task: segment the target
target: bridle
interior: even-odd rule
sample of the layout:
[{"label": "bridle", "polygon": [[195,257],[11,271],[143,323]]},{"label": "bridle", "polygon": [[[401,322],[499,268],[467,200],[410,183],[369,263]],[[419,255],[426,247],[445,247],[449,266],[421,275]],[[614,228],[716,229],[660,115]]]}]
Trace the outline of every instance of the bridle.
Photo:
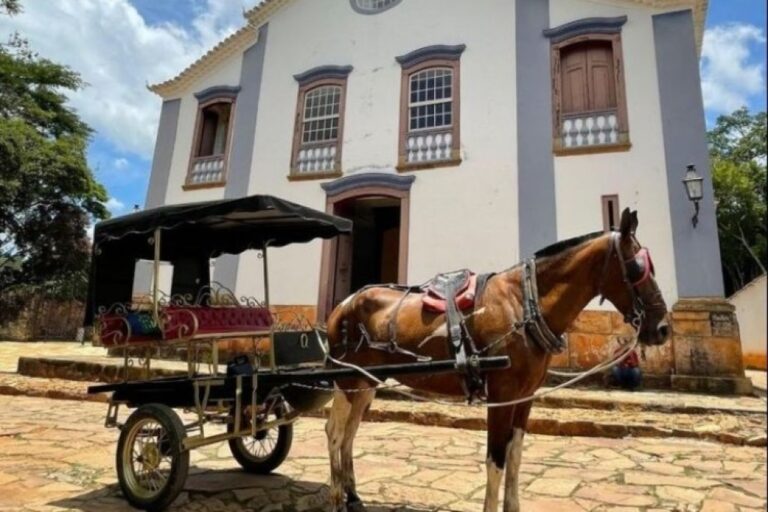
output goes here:
[{"label": "bridle", "polygon": [[[598,291],[601,305],[606,299],[603,289],[605,283],[608,266],[612,255],[616,255],[622,275],[623,282],[632,300],[632,312],[624,314],[624,321],[632,325],[635,330],[639,331],[646,314],[646,304],[638,292],[638,287],[650,279],[655,274],[654,267],[649,250],[645,247],[641,247],[633,257],[625,260],[621,252],[620,244],[621,234],[615,231],[611,233],[610,245],[605,258],[601,278],[599,284]],[[633,232],[632,239],[639,245],[635,237]]]}]

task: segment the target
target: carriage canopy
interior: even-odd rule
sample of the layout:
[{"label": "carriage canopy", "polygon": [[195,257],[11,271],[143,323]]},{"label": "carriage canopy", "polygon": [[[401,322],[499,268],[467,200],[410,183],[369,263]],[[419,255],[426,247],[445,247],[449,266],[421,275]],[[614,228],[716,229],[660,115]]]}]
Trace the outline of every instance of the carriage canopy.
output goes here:
[{"label": "carriage canopy", "polygon": [[137,212],[98,223],[95,228],[86,323],[90,325],[97,310],[115,303],[129,303],[131,299],[136,262],[141,259],[150,260],[155,258],[154,234],[159,230],[161,237],[159,260],[173,263],[174,268],[172,293],[189,293],[210,284],[209,260],[223,254],[238,254],[249,249],[261,249],[266,246],[279,247],[294,243],[302,243],[318,238],[328,239],[341,234],[350,234],[353,228],[351,221],[296,204],[273,196],[255,195],[242,198],[171,205]]}]

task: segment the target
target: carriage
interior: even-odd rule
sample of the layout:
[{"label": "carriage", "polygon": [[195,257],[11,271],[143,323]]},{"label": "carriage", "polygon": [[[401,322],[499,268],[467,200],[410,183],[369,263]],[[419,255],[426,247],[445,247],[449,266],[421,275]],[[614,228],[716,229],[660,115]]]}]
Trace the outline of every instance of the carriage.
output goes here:
[{"label": "carriage", "polygon": [[[123,364],[114,382],[89,387],[89,393],[111,393],[104,426],[120,429],[115,462],[119,484],[128,503],[143,510],[161,510],[170,505],[182,490],[190,465],[190,450],[218,442],[228,442],[232,455],[245,471],[266,474],[276,469],[288,455],[292,440],[292,425],[303,413],[320,408],[332,398],[335,380],[362,376],[357,369],[334,365],[328,356],[327,338],[322,326],[299,312],[272,307],[269,297],[268,249],[315,240],[352,235],[352,222],[271,196],[251,196],[242,198],[167,206],[138,212],[99,223],[95,227],[86,324],[94,327],[95,341],[123,358]],[[234,255],[255,249],[262,268],[263,299],[240,297],[211,279],[211,260],[222,255]],[[457,371],[455,359],[364,367],[367,373],[379,379],[410,374]],[[180,349],[185,355],[184,370],[153,378],[152,360]],[[479,358],[475,363],[480,371],[507,367],[507,356]],[[238,351],[222,362],[219,348],[222,340],[237,340]],[[151,281],[151,297],[134,297],[134,281]],[[124,422],[120,421],[120,408],[134,409]],[[207,425],[219,425],[220,433],[211,433]],[[162,280],[170,281],[170,290],[163,290]]]}]

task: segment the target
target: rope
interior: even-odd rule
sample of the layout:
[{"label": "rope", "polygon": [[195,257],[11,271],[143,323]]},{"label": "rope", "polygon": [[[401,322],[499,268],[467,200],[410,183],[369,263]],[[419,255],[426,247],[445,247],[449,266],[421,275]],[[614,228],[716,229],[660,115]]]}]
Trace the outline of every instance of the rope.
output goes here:
[{"label": "rope", "polygon": [[[532,401],[536,399],[572,385],[592,375],[623,361],[638,344],[638,338],[636,334],[632,342],[626,346],[624,351],[617,356],[577,375],[566,382],[540,392],[536,392],[527,397],[501,402],[474,404],[469,404],[461,402],[451,402],[439,399],[423,397],[403,390],[397,389],[387,384],[360,366],[340,361],[330,356],[318,333],[316,332],[320,344],[328,359],[333,363],[342,367],[353,369],[379,386],[388,387],[397,393],[417,401],[435,403],[441,405],[471,407],[478,407],[495,408],[506,407]],[[343,391],[347,392],[356,392],[367,391],[372,388],[359,388]],[[315,388],[327,391],[327,388]],[[305,384],[300,387],[310,387]]]}]

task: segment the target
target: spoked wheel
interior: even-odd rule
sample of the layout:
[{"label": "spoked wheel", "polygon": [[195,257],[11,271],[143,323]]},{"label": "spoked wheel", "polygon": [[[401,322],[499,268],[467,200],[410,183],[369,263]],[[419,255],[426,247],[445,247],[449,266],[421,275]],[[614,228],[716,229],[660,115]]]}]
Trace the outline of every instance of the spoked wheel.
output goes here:
[{"label": "spoked wheel", "polygon": [[149,511],[160,511],[169,506],[182,490],[188,473],[189,465],[189,451],[183,449],[182,443],[186,436],[186,431],[180,419],[169,407],[159,404],[146,404],[133,412],[122,429],[119,439],[116,458],[118,480],[124,496],[133,507]]},{"label": "spoked wheel", "polygon": [[[293,434],[293,424],[288,424],[257,431],[255,436],[247,436],[235,438],[228,441],[231,453],[244,470],[250,473],[263,474],[268,474],[278,467],[286,458],[290,450]],[[273,421],[282,417],[285,413],[284,406],[280,405],[268,415],[256,416],[264,422]],[[229,422],[228,431],[233,432],[235,426]]]}]

